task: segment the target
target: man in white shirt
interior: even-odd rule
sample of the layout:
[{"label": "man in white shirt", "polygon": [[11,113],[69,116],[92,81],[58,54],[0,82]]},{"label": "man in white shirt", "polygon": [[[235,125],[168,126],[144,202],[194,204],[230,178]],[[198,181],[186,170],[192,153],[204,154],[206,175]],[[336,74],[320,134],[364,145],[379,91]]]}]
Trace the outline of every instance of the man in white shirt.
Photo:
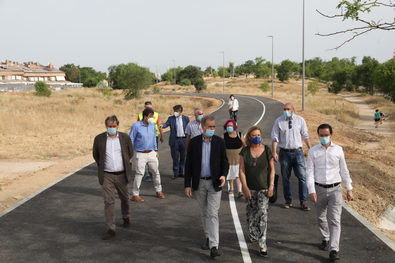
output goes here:
[{"label": "man in white shirt", "polygon": [[228,106],[229,113],[230,115],[230,119],[234,119],[237,123],[237,115],[239,108],[239,103],[238,101],[233,94],[231,94],[229,99]]},{"label": "man in white shirt", "polygon": [[[304,154],[302,147],[304,142],[309,149],[310,147],[308,129],[305,120],[300,116],[295,113],[295,109],[291,103],[285,103],[283,109],[283,115],[277,118],[273,126],[271,135],[272,143],[272,151],[275,162],[280,161],[283,186],[283,192],[285,201],[284,208],[289,208],[293,206],[292,201],[292,196],[290,182],[290,178],[292,170],[298,179],[300,205],[302,210],[306,211],[310,210],[307,204],[307,191],[305,174],[306,170]],[[279,154],[277,154],[277,145],[280,149]]]},{"label": "man in white shirt", "polygon": [[317,217],[320,231],[323,237],[320,247],[323,250],[327,250],[328,246],[330,251],[329,257],[332,262],[339,259],[338,253],[341,229],[342,195],[341,181],[345,184],[347,191],[347,201],[353,200],[352,183],[345,159],[342,147],[332,142],[331,137],[333,132],[332,127],[328,124],[322,124],[316,129],[321,143],[309,149],[307,161],[307,185],[310,200],[316,204],[317,212]]}]

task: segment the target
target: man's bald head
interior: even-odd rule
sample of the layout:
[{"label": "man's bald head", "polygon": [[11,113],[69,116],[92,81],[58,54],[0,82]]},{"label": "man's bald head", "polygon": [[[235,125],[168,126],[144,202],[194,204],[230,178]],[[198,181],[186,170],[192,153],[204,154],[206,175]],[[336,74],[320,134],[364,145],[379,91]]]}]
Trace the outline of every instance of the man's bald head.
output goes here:
[{"label": "man's bald head", "polygon": [[294,108],[293,104],[288,102],[289,103],[284,104],[284,108],[283,106],[284,111],[290,111],[294,113],[295,112],[295,108]]}]

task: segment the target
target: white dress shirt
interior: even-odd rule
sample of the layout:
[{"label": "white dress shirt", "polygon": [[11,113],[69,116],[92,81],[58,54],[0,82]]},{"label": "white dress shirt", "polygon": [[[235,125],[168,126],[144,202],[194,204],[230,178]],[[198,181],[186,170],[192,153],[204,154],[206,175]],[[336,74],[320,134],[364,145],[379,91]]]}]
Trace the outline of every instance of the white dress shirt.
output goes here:
[{"label": "white dress shirt", "polygon": [[[297,149],[303,147],[302,139],[308,139],[309,137],[307,126],[305,121],[303,117],[299,116],[300,115],[293,114],[291,118],[288,118],[284,116],[281,116],[277,118],[273,126],[271,136],[272,141],[277,142],[279,147],[285,149]],[[293,124],[291,130],[289,127],[289,120]]]},{"label": "white dress shirt", "polygon": [[104,171],[109,172],[119,172],[124,171],[124,167],[121,148],[119,137],[119,135],[118,134],[115,138],[111,138],[111,137],[107,135],[106,148],[106,153],[105,160]]},{"label": "white dress shirt", "polygon": [[239,108],[239,103],[237,99],[236,98],[233,100],[229,100],[228,104],[228,108],[233,111],[237,111]]},{"label": "white dress shirt", "polygon": [[332,142],[328,148],[326,148],[321,144],[316,145],[309,150],[307,160],[306,177],[306,181],[309,194],[315,193],[315,182],[321,184],[327,185],[342,182],[344,182],[347,190],[352,190],[352,182],[347,165],[345,159],[344,153],[342,147]]},{"label": "white dress shirt", "polygon": [[180,116],[176,117],[176,123],[177,133],[177,137],[185,137],[185,135],[183,125],[183,119],[181,114]]}]

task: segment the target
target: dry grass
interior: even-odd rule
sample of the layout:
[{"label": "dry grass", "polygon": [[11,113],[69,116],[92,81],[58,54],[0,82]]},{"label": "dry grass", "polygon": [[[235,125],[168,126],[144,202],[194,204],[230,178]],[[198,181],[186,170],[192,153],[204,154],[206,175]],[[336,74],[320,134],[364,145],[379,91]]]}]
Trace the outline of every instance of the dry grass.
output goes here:
[{"label": "dry grass", "polygon": [[194,106],[206,109],[220,103],[215,100],[188,97],[155,95],[146,95],[141,98],[128,101],[124,100],[121,92],[114,92],[110,98],[106,98],[96,89],[79,89],[54,92],[50,98],[38,97],[30,93],[4,93],[0,94],[0,140],[0,159],[44,159],[72,157],[89,153],[91,149],[94,136],[104,131],[104,120],[106,116],[114,114],[120,119],[120,131],[128,132],[130,127],[135,121],[138,113],[142,108],[144,101],[151,100],[162,118],[165,119],[171,112],[173,104],[183,104],[185,114],[192,115]]}]

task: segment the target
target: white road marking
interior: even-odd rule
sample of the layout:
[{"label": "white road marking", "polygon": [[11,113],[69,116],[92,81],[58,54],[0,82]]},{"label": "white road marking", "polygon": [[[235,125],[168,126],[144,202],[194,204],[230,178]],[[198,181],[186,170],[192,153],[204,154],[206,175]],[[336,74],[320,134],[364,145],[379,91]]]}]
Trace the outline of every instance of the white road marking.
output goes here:
[{"label": "white road marking", "polygon": [[[238,240],[243,260],[244,263],[251,263],[252,261],[249,253],[248,246],[245,240],[244,235],[240,221],[237,210],[236,204],[233,195],[229,195],[229,200],[230,208]],[[265,114],[266,110],[265,104],[261,101],[255,98],[247,96],[241,96],[239,97],[244,97],[256,100],[257,101],[261,104],[263,108],[262,113],[259,119],[252,125],[256,125],[260,123],[263,118]]]}]

